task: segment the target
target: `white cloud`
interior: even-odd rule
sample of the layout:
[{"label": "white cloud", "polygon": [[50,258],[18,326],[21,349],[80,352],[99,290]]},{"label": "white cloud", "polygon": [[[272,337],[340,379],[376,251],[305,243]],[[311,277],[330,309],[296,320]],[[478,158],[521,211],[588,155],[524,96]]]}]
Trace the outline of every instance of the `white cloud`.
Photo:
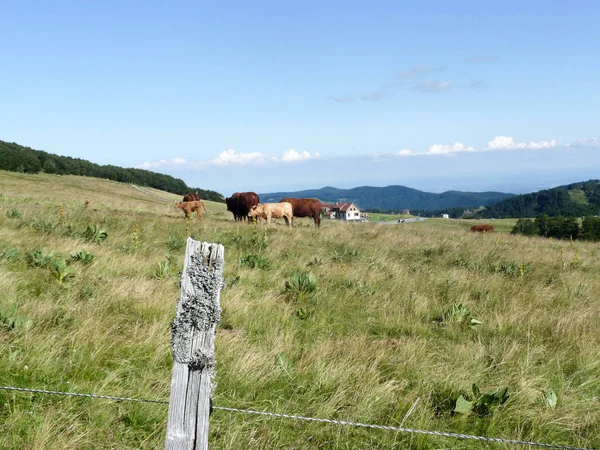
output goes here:
[{"label": "white cloud", "polygon": [[294,149],[288,149],[290,150],[285,150],[281,159],[282,162],[293,162],[319,158],[319,153],[315,153],[313,157],[309,152],[305,151],[299,152]]},{"label": "white cloud", "polygon": [[531,141],[528,143],[523,143],[515,142],[512,137],[504,136],[496,136],[493,140],[489,142],[487,148],[491,150],[510,149],[544,149],[553,148],[557,146],[557,141],[553,139],[549,141],[541,141],[537,142]]},{"label": "white cloud", "polygon": [[360,99],[364,101],[378,101],[383,99],[389,96],[390,95],[386,93],[381,91],[370,91],[360,96]]},{"label": "white cloud", "polygon": [[182,164],[186,163],[186,159],[179,157],[175,157],[170,160],[159,160],[150,162],[146,161],[136,166],[136,168],[149,170],[147,169],[155,168],[163,166],[169,166]]},{"label": "white cloud", "polygon": [[414,78],[420,76],[425,76],[434,72],[437,72],[443,69],[440,68],[432,67],[428,65],[422,65],[420,66],[412,67],[405,71],[399,73],[397,78],[403,79],[407,79]]},{"label": "white cloud", "polygon": [[276,162],[276,158],[272,158],[265,154],[259,152],[239,153],[232,149],[228,149],[221,152],[217,158],[210,161],[211,164],[219,166],[235,165],[258,164],[264,164],[268,162]]},{"label": "white cloud", "polygon": [[475,151],[474,147],[470,146],[465,146],[463,143],[457,142],[451,145],[435,144],[430,147],[426,153],[430,155],[453,154],[459,152],[473,152]]},{"label": "white cloud", "polygon": [[394,153],[398,156],[407,156],[414,155],[414,153],[410,151],[412,150],[406,149],[402,149]]},{"label": "white cloud", "polygon": [[449,91],[452,87],[448,81],[424,81],[414,86],[414,89],[418,90],[423,93],[440,93]]},{"label": "white cloud", "polygon": [[590,137],[592,138],[585,138],[580,140],[574,144],[572,144],[572,146],[579,147],[600,147],[600,140],[595,137]]}]

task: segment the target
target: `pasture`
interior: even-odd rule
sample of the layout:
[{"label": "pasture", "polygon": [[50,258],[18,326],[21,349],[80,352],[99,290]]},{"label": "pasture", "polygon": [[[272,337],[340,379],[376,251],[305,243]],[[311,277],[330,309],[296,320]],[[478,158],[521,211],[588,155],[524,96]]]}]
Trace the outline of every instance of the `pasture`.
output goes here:
[{"label": "pasture", "polygon": [[[370,223],[350,224],[324,220],[317,230],[309,219],[296,219],[292,230],[276,219],[269,227],[235,223],[223,204],[207,202],[203,221],[186,220],[174,204],[181,196],[104,180],[71,176],[32,175],[0,172],[0,384],[4,385],[162,400],[169,399],[171,372],[170,324],[175,312],[186,237],[225,245],[225,288],[221,295],[223,317],[216,334],[217,386],[213,400],[215,405],[387,425],[588,447],[600,447],[600,248],[598,243],[560,241],[509,235],[511,221],[495,221],[496,233],[468,233],[468,227],[478,222],[435,219],[389,227]],[[57,449],[150,449],[163,447],[168,405],[148,404],[0,391],[0,448]],[[253,416],[214,410],[210,420],[211,448],[440,449],[513,448],[505,445]],[[418,399],[412,414],[404,417]]]}]

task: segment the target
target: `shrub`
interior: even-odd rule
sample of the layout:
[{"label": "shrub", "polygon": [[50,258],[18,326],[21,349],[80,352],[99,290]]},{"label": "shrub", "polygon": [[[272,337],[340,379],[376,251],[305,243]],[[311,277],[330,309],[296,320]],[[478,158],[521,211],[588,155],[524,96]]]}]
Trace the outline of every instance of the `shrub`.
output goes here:
[{"label": "shrub", "polygon": [[472,385],[472,396],[463,392],[457,399],[455,407],[453,411],[457,413],[465,414],[469,414],[473,413],[480,417],[483,417],[490,414],[498,407],[504,404],[509,398],[507,387],[499,390],[490,391],[482,395],[476,383]]},{"label": "shrub", "polygon": [[318,284],[316,276],[312,273],[308,272],[302,272],[298,273],[293,273],[285,283],[285,292],[293,297],[298,298],[304,297],[306,295],[314,293],[318,290]]},{"label": "shrub", "polygon": [[48,267],[52,261],[53,261],[54,257],[52,253],[45,253],[42,249],[37,249],[33,251],[26,254],[26,259],[29,266],[34,267]]},{"label": "shrub", "polygon": [[71,278],[75,278],[75,270],[71,267],[69,267],[65,259],[59,258],[52,260],[49,265],[49,268],[52,274],[61,284],[65,281]]},{"label": "shrub", "polygon": [[95,256],[84,249],[80,250],[82,251],[71,253],[71,260],[74,261],[80,262],[83,264],[90,264],[95,258]]},{"label": "shrub", "polygon": [[95,225],[88,225],[82,234],[85,241],[99,244],[106,240],[108,236],[107,230],[101,229]]}]

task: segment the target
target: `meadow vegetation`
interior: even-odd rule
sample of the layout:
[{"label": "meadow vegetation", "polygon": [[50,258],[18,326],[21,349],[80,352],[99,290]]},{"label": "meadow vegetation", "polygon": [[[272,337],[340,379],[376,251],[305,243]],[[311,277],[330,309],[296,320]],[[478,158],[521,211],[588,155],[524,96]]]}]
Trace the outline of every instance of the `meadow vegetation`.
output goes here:
[{"label": "meadow vegetation", "polygon": [[[175,312],[186,237],[225,245],[225,287],[221,296],[223,314],[216,335],[217,375],[213,404],[327,418],[590,447],[600,446],[600,245],[590,242],[568,242],[509,234],[516,221],[495,221],[495,233],[469,233],[470,221],[431,219],[420,222],[383,226],[376,223],[350,224],[324,220],[319,230],[308,220],[297,220],[293,230],[277,219],[270,227],[235,223],[223,204],[207,202],[203,221],[186,220],[173,203],[180,197],[152,189],[152,196],[121,183],[89,178],[0,172],[0,385],[168,400],[171,375],[170,325]],[[163,448],[168,406],[0,391],[0,448],[59,449],[100,449]],[[250,416],[215,410],[210,423],[212,449],[269,448],[303,449],[310,448],[364,449],[511,448],[507,446],[444,438]],[[418,399],[411,416],[405,415]]]}]

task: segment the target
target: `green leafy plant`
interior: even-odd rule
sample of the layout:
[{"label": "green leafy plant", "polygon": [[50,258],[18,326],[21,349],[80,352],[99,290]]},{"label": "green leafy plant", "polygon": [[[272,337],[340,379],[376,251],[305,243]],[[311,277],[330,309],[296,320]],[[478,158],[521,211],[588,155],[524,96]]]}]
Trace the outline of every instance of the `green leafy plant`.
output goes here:
[{"label": "green leafy plant", "polygon": [[238,263],[239,267],[244,267],[266,269],[268,269],[272,266],[269,260],[261,255],[250,254],[240,258]]},{"label": "green leafy plant", "polygon": [[48,267],[54,259],[54,255],[51,253],[45,253],[42,249],[37,249],[33,251],[26,254],[26,260],[29,266],[34,267]]},{"label": "green leafy plant", "polygon": [[556,407],[557,403],[557,397],[556,393],[552,390],[548,391],[542,391],[542,399],[544,403],[548,406],[553,409]]},{"label": "green leafy plant", "polygon": [[185,238],[181,237],[178,237],[172,234],[170,234],[168,238],[168,240],[166,244],[168,249],[172,251],[177,251],[182,250],[185,246],[186,242]]},{"label": "green leafy plant", "polygon": [[4,308],[0,303],[0,330],[9,331],[19,327],[23,327],[27,328],[31,323],[30,319],[26,319],[19,316],[16,307],[14,306],[11,308]]},{"label": "green leafy plant", "polygon": [[15,248],[10,247],[5,249],[0,253],[0,259],[5,259],[9,261],[16,261],[20,260],[22,256],[19,250]]},{"label": "green leafy plant", "polygon": [[88,225],[82,234],[85,241],[91,242],[99,244],[106,240],[108,237],[108,233],[106,230],[102,229],[95,225]]},{"label": "green leafy plant", "polygon": [[346,249],[346,248],[341,251],[336,250],[332,253],[330,257],[332,261],[337,262],[348,262],[361,255],[361,251],[357,249]]},{"label": "green leafy plant", "polygon": [[49,265],[49,269],[52,274],[61,284],[65,281],[71,278],[75,278],[75,270],[67,264],[66,260],[61,258],[57,258],[52,260]]},{"label": "green leafy plant", "polygon": [[7,211],[6,216],[9,218],[17,218],[21,217],[21,213],[17,210],[13,209],[14,210]]},{"label": "green leafy plant", "polygon": [[43,233],[49,234],[50,233],[54,231],[56,227],[56,225],[48,221],[42,219],[31,222],[29,225],[33,228]]},{"label": "green leafy plant", "polygon": [[459,304],[455,304],[443,310],[441,316],[435,320],[442,324],[446,324],[452,322],[464,325],[467,325],[472,328],[484,323],[472,317],[470,310],[464,305],[461,303]]},{"label": "green leafy plant", "polygon": [[318,282],[316,276],[310,272],[301,272],[299,273],[292,273],[292,274],[285,283],[285,292],[290,296],[298,299],[303,298],[317,291],[318,289]]},{"label": "green leafy plant", "polygon": [[95,256],[84,249],[80,250],[82,251],[76,252],[72,252],[71,255],[71,260],[74,261],[80,262],[83,264],[90,264],[95,258]]},{"label": "green leafy plant", "polygon": [[159,280],[169,275],[169,274],[171,267],[169,260],[166,260],[159,262],[155,268],[152,275],[155,279]]},{"label": "green leafy plant", "polygon": [[455,407],[453,411],[456,413],[465,414],[470,414],[472,413],[480,417],[486,416],[492,413],[498,407],[504,404],[509,399],[508,387],[499,390],[489,391],[482,395],[477,385],[478,384],[472,384],[472,395],[470,395],[463,393],[457,398]]}]

